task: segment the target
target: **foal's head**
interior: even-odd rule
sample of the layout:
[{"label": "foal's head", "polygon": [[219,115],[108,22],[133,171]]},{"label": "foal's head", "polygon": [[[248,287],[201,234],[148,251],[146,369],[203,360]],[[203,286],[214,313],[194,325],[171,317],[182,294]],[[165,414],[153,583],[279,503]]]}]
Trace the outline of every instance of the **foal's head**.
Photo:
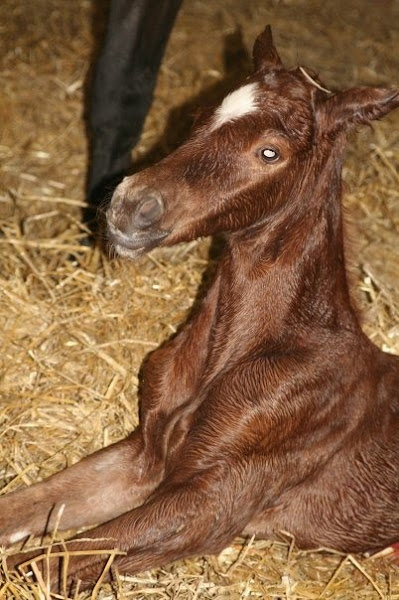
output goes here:
[{"label": "foal's head", "polygon": [[330,157],[337,157],[344,144],[344,133],[348,128],[377,119],[399,105],[399,89],[355,88],[333,94],[327,91],[302,68],[285,69],[273,44],[270,26],[257,39],[253,48],[254,74],[225,98],[218,107],[204,111],[197,121],[190,137],[181,147],[157,164],[123,181],[116,190],[107,214],[110,239],[119,254],[133,258],[158,245],[164,246],[219,232],[229,233],[246,230],[259,223],[272,220],[276,214],[303,200],[304,190],[314,187]]}]

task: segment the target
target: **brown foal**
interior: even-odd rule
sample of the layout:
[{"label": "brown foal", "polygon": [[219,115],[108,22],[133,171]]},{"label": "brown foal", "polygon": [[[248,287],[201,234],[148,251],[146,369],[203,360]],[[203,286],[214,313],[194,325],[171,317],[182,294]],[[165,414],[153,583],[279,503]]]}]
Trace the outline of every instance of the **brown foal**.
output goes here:
[{"label": "brown foal", "polygon": [[[349,297],[343,246],[341,172],[346,131],[381,117],[399,105],[399,89],[355,88],[331,94],[302,68],[285,70],[273,44],[269,27],[254,42],[254,74],[213,110],[204,111],[187,142],[159,163],[123,181],[116,190],[107,214],[109,240],[118,254],[134,259],[158,245],[162,247],[223,231],[227,245],[210,289],[194,315],[173,339],[151,354],[144,366],[141,384],[140,426],[126,439],[104,449],[44,481],[0,498],[0,543],[8,545],[57,527],[61,530],[103,523],[67,544],[70,551],[68,578],[88,583],[99,576],[107,558],[102,555],[74,555],[75,550],[120,548],[115,564],[120,573],[134,573],[191,555],[218,553],[239,534],[275,538],[282,529],[291,533],[300,547],[327,546],[350,552],[378,550],[399,540],[399,358],[383,353],[363,334]],[[49,560],[49,578],[55,586],[59,581],[59,558]],[[16,566],[26,558],[21,553],[11,559]],[[46,571],[46,560],[37,564]]]}]

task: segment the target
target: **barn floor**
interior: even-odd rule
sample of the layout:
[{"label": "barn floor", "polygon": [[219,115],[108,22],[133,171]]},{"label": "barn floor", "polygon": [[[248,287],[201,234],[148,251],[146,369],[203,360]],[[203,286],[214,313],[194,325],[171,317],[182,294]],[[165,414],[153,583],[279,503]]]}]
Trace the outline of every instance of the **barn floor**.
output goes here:
[{"label": "barn floor", "polygon": [[[0,363],[0,488],[4,493],[39,480],[129,433],[137,424],[137,373],[145,354],[171,335],[187,315],[208,262],[209,239],[155,252],[137,264],[109,259],[97,249],[80,244],[87,234],[81,222],[87,161],[87,144],[84,111],[88,74],[106,17],[106,1],[31,0],[1,0],[0,11],[0,322],[3,335]],[[244,48],[250,51],[253,40],[267,22],[272,24],[279,51],[287,64],[304,64],[317,70],[330,88],[362,84],[399,84],[399,1],[341,0],[330,2],[311,0],[186,0],[174,29],[161,70],[153,104],[141,141],[133,154],[137,163],[149,162],[167,153],[185,134],[193,105],[227,89],[224,81],[236,81],[247,62],[236,28],[242,28]],[[345,556],[332,551],[300,552],[288,534],[279,543],[238,539],[218,557],[198,557],[100,586],[98,598],[178,599],[251,598],[298,600],[328,599],[345,600],[399,599],[399,569],[386,557]],[[362,311],[365,331],[384,351],[399,353],[399,109],[383,121],[361,131],[350,145],[344,172],[353,293]],[[7,571],[5,551],[0,557],[0,598],[35,599],[51,597],[38,585]],[[95,597],[82,592],[78,598]]]}]

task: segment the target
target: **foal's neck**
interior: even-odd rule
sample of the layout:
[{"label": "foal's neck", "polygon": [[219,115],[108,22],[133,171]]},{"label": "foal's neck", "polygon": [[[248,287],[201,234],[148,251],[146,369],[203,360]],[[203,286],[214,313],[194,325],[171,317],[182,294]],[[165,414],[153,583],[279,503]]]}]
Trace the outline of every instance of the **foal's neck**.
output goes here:
[{"label": "foal's neck", "polygon": [[[335,332],[341,328],[354,330],[359,328],[350,301],[345,267],[342,222],[340,164],[333,164],[328,173],[299,197],[290,199],[269,221],[250,231],[232,235],[229,240],[229,248],[221,266],[221,285],[220,298],[223,305],[219,315],[220,319],[226,318],[239,333],[237,339],[246,340],[251,345],[251,336],[256,344],[261,338],[263,343],[280,346],[286,340],[289,345],[319,334],[321,330]],[[222,310],[228,298],[228,310]]]}]

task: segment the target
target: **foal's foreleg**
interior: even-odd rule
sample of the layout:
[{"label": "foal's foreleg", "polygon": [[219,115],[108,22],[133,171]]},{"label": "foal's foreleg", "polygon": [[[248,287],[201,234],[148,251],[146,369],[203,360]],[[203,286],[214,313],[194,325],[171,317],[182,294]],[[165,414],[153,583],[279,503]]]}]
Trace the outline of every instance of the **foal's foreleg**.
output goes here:
[{"label": "foal's foreleg", "polygon": [[[103,570],[108,558],[108,554],[89,554],[93,550],[109,550],[116,548],[126,553],[126,556],[117,556],[114,563],[120,574],[132,574],[192,555],[216,553],[222,550],[242,529],[252,514],[254,509],[250,500],[253,491],[248,489],[248,494],[237,494],[229,478],[230,474],[226,473],[205,473],[194,477],[187,482],[174,486],[169,486],[163,491],[158,490],[145,504],[113,520],[79,536],[83,541],[68,542],[68,585],[79,580],[87,584],[97,579]],[[52,591],[63,585],[60,559],[56,556],[49,560],[39,559],[37,563],[43,574],[44,581],[49,576]],[[53,546],[52,552],[65,552],[65,547]],[[13,562],[17,564],[24,562],[24,555],[20,554]],[[75,551],[88,550],[87,554],[74,555]],[[50,573],[46,572],[50,564]]]},{"label": "foal's foreleg", "polygon": [[0,544],[8,545],[21,540],[29,535],[40,535],[53,529],[55,524],[62,530],[105,522],[141,504],[158,486],[162,478],[165,459],[162,431],[164,416],[188,401],[196,386],[206,358],[206,347],[219,285],[216,281],[199,311],[186,327],[172,340],[154,353],[145,365],[141,407],[143,419],[140,428],[125,440],[96,453],[40,483],[0,498]]},{"label": "foal's foreleg", "polygon": [[57,526],[61,530],[102,523],[119,515],[141,504],[160,482],[155,473],[149,475],[146,470],[146,458],[143,452],[141,433],[138,429],[133,435],[122,441],[103,449],[84,459],[75,465],[60,472],[39,483],[24,489],[13,492],[0,498],[0,544],[9,545],[25,538],[30,535],[41,535]]}]

